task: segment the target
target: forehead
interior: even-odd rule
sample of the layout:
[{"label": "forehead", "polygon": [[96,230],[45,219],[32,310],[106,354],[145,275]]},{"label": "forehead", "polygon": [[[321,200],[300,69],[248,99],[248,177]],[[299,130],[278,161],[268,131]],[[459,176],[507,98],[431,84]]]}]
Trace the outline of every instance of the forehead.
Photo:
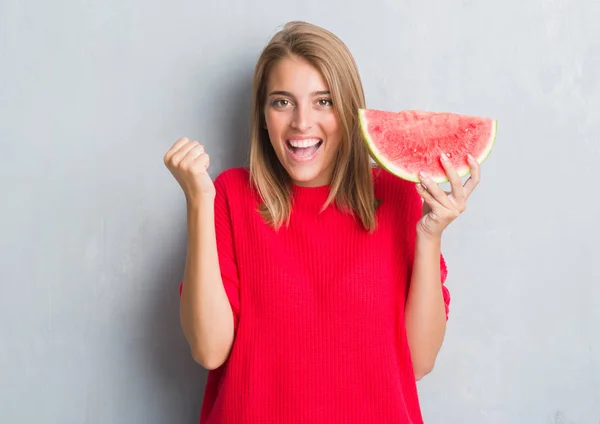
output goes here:
[{"label": "forehead", "polygon": [[320,72],[314,66],[304,59],[295,56],[282,58],[274,65],[269,74],[267,82],[267,88],[268,92],[275,90],[283,90],[301,94],[308,92],[319,91],[324,91],[329,89],[327,83]]}]

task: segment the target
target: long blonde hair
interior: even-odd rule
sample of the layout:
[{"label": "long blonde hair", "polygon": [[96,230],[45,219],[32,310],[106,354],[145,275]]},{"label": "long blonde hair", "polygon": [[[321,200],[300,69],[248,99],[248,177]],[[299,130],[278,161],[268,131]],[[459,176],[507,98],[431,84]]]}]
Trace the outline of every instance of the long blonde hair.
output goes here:
[{"label": "long blonde hair", "polygon": [[329,195],[323,209],[333,202],[342,210],[358,216],[364,228],[372,233],[376,226],[375,202],[372,173],[368,150],[362,141],[358,121],[358,109],[365,107],[364,91],[356,64],[346,45],[332,33],[313,24],[297,21],[293,21],[286,24],[270,41],[262,52],[256,64],[253,81],[253,93],[250,131],[251,141],[249,166],[251,183],[257,190],[263,202],[260,207],[260,212],[264,219],[276,229],[289,222],[292,194],[289,176],[279,161],[271,144],[265,126],[264,110],[266,99],[266,86],[269,73],[278,60],[292,56],[301,57],[321,72],[331,91],[334,110],[344,132],[335,162]]}]

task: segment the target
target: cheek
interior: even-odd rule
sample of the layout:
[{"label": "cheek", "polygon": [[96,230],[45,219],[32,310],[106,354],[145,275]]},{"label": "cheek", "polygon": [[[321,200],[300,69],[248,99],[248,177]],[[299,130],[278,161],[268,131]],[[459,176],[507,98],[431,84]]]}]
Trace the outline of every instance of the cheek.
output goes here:
[{"label": "cheek", "polygon": [[265,111],[265,120],[266,130],[268,134],[270,142],[275,148],[277,147],[275,142],[277,139],[277,135],[280,131],[278,128],[278,123],[276,118],[274,114],[267,111]]},{"label": "cheek", "polygon": [[322,122],[322,127],[324,131],[328,137],[336,139],[337,142],[341,136],[341,126],[338,121],[337,117],[333,113],[325,118]]},{"label": "cheek", "polygon": [[267,110],[265,113],[265,120],[268,128],[270,132],[274,133],[279,131],[285,128],[288,124],[288,119],[285,113],[276,112]]}]

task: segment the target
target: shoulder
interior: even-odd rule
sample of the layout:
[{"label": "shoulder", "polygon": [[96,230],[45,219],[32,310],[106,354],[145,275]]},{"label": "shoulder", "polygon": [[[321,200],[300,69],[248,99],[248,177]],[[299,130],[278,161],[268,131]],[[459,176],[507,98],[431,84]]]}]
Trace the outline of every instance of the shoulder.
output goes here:
[{"label": "shoulder", "polygon": [[222,171],[218,174],[214,180],[214,183],[217,193],[224,194],[229,194],[234,192],[238,193],[242,191],[250,189],[250,176],[248,168],[242,167],[236,167],[232,168],[229,168]]},{"label": "shoulder", "polygon": [[247,169],[243,168],[230,168],[222,171],[214,178],[215,194],[215,213],[217,222],[227,216],[226,225],[231,224],[231,219],[239,215],[240,212],[244,211],[251,202],[249,173]]},{"label": "shoulder", "polygon": [[380,227],[390,231],[397,236],[400,243],[412,243],[417,222],[422,217],[423,203],[421,197],[416,189],[416,183],[402,179],[382,168],[379,167],[374,170],[373,178],[374,182],[374,194],[378,204],[377,211],[379,223]]},{"label": "shoulder", "polygon": [[249,171],[247,168],[239,167],[222,170],[214,179],[214,183],[217,203],[226,203],[231,207],[235,204],[244,203],[249,197],[250,192],[251,194]]},{"label": "shoulder", "polygon": [[373,179],[375,195],[381,203],[391,203],[395,205],[403,204],[407,206],[414,205],[415,202],[418,202],[420,207],[420,197],[416,190],[416,183],[402,179],[392,174],[384,168],[377,166],[373,166]]},{"label": "shoulder", "polygon": [[249,183],[249,172],[248,168],[242,167],[234,167],[225,169],[220,172],[215,179],[215,184],[226,185],[236,184],[240,184]]}]

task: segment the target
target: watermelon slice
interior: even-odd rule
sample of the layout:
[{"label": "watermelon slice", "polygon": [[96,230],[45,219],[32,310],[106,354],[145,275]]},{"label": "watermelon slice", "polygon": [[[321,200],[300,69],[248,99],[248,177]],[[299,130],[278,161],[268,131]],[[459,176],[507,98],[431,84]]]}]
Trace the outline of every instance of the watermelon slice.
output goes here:
[{"label": "watermelon slice", "polygon": [[418,175],[421,170],[428,175],[437,183],[449,181],[441,164],[440,155],[444,153],[448,154],[450,161],[461,177],[470,173],[470,166],[467,161],[467,155],[471,154],[480,165],[490,154],[496,138],[497,123],[495,119],[451,113],[411,110],[395,112],[367,109],[359,109],[359,118],[362,134],[374,160],[391,173],[403,179],[416,182],[421,181]]}]

